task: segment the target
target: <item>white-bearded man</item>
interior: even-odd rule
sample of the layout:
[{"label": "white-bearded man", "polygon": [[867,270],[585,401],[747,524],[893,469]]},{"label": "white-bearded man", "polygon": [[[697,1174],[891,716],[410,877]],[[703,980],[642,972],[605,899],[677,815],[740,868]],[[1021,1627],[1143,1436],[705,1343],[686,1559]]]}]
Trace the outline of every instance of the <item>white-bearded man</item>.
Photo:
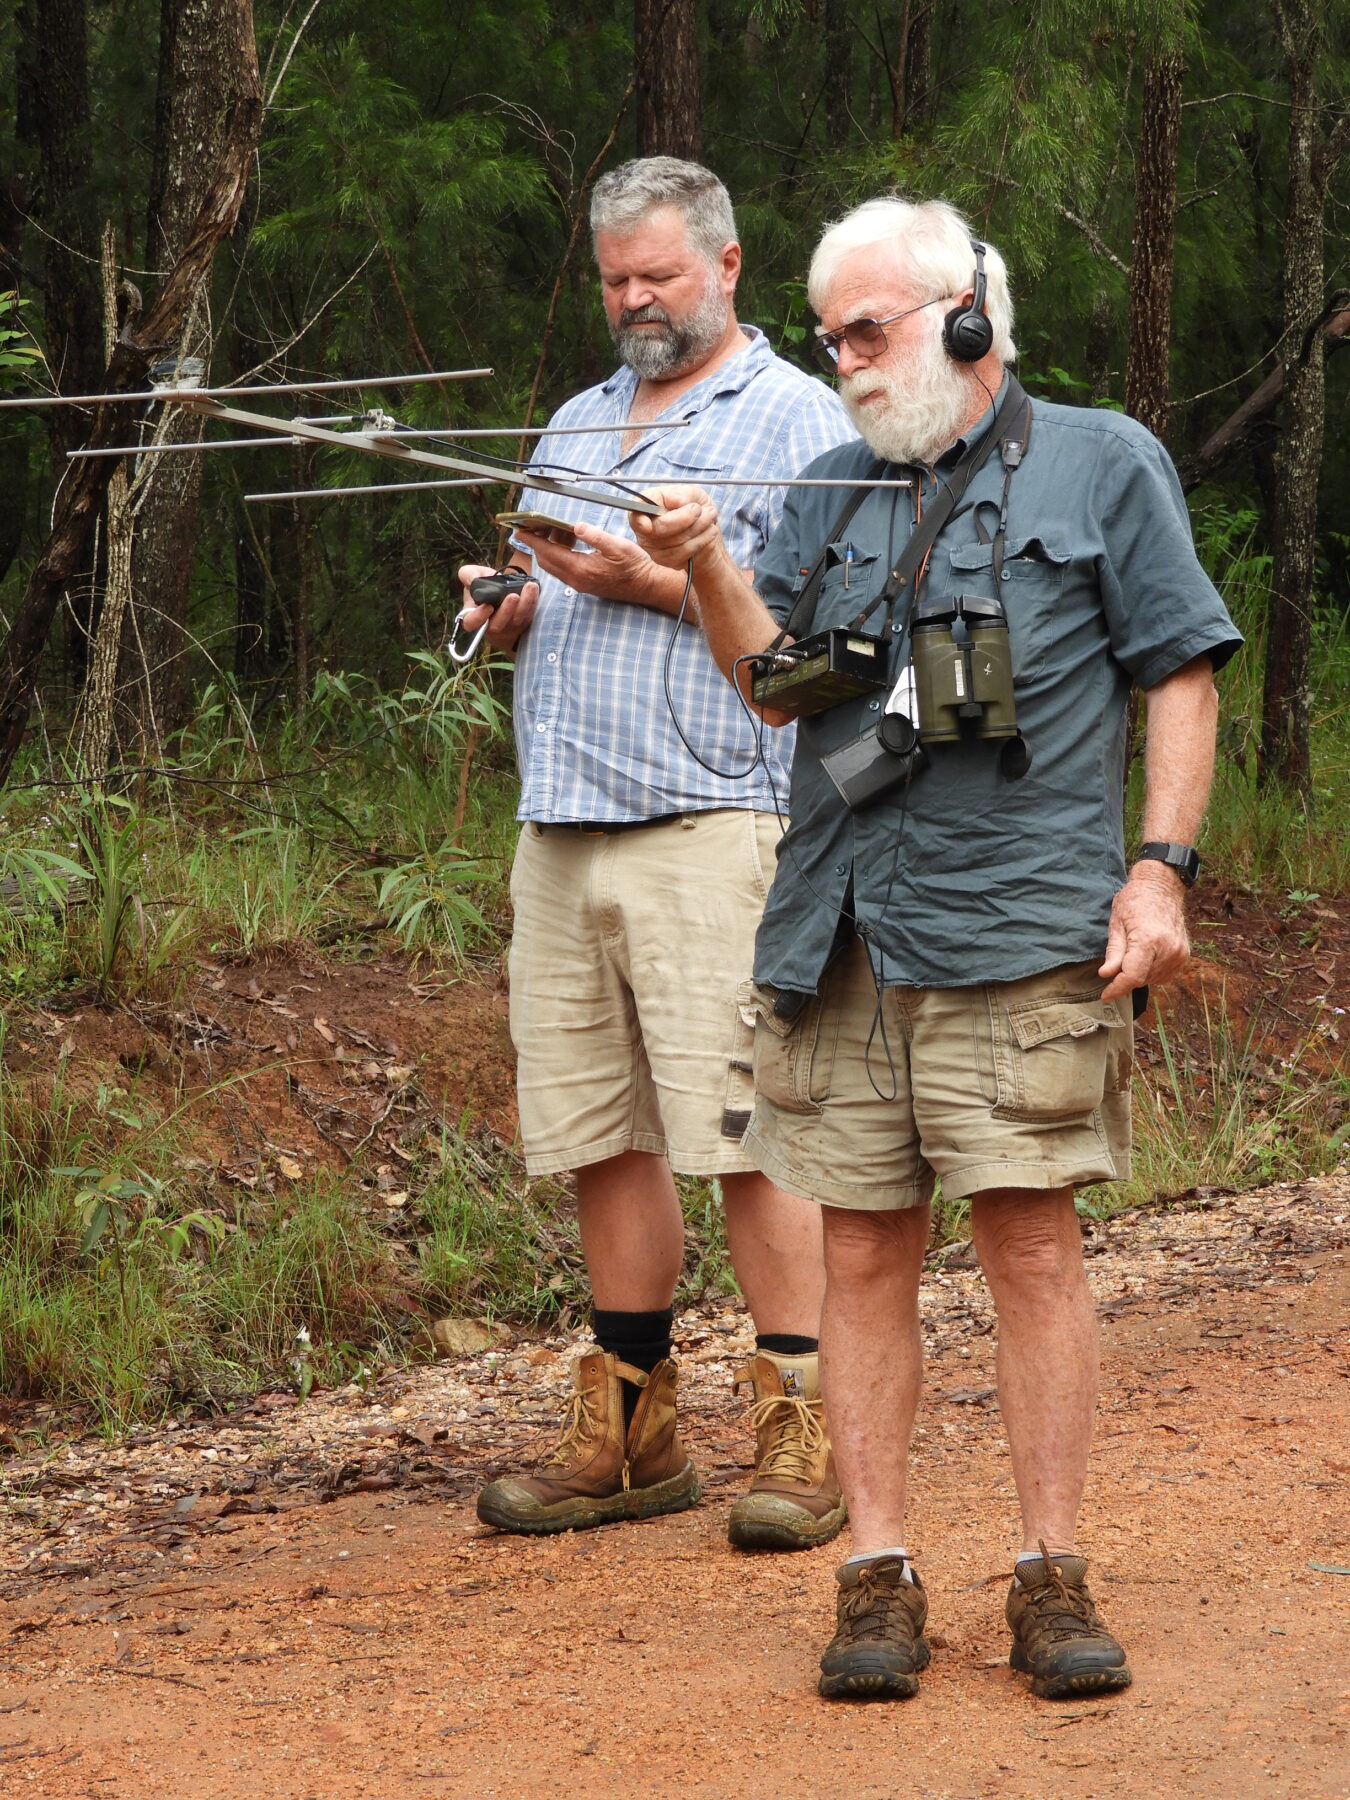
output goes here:
[{"label": "white-bearded man", "polygon": [[[864,441],[820,458],[809,475],[913,477],[912,493],[874,489],[841,528],[828,490],[794,492],[749,589],[728,558],[706,495],[668,489],[664,517],[637,522],[638,541],[672,569],[692,558],[704,629],[722,671],[780,641],[839,626],[878,638],[887,680],[798,723],[789,828],[755,948],[755,1110],[747,1142],[767,1175],[823,1207],[827,1277],[821,1366],[854,1549],[838,1573],[838,1629],[821,1660],[820,1691],[830,1698],[909,1698],[928,1659],[927,1598],[907,1548],[908,1450],[923,1377],[917,1293],[934,1190],[970,1202],[971,1234],[999,1316],[998,1393],[1021,1513],[1022,1544],[1006,1605],[1012,1663],[1044,1698],[1111,1691],[1131,1681],[1124,1651],[1096,1613],[1077,1536],[1098,1382],[1097,1324],[1084,1272],[1074,1188],[1128,1174],[1131,994],[1177,972],[1189,951],[1183,903],[1212,774],[1217,706],[1212,676],[1241,640],[1194,552],[1182,493],[1164,449],[1142,426],[1111,412],[1029,402],[1013,377],[1012,306],[1002,259],[947,205],[887,199],[867,203],[823,234],[809,276],[820,345]],[[1147,697],[1144,837],[1127,872],[1123,838],[1124,715],[1132,681]],[[1005,630],[1007,680],[993,679]]]}]

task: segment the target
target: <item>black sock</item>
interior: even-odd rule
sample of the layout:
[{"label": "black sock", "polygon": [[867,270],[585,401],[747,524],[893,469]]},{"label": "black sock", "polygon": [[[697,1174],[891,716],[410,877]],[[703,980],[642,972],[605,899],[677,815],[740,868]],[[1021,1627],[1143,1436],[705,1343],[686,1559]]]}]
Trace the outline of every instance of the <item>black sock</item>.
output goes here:
[{"label": "black sock", "polygon": [[[649,1373],[670,1355],[672,1344],[673,1306],[658,1311],[644,1312],[607,1311],[597,1308],[593,1309],[593,1330],[601,1351],[614,1355],[621,1361]],[[631,1422],[640,1389],[625,1380],[622,1384],[626,1426]]]},{"label": "black sock", "polygon": [[817,1353],[820,1341],[815,1337],[790,1334],[767,1333],[756,1335],[756,1349],[780,1356],[803,1356]]}]

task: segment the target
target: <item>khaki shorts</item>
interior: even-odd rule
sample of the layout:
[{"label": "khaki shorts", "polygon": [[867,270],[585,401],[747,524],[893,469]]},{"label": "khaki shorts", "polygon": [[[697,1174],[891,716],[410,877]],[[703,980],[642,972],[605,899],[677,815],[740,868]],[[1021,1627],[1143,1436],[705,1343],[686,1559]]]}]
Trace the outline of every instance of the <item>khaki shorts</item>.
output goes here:
[{"label": "khaki shorts", "polygon": [[689,814],[678,821],[602,837],[527,824],[522,830],[510,880],[516,919],[509,958],[511,1031],[517,1054],[521,1131],[529,1174],[540,1175],[583,1167],[632,1149],[665,1155],[679,1172],[716,1175],[751,1171],[755,1165],[741,1146],[753,1099],[748,1045],[738,1059],[737,993],[752,967],[754,937],[772,876],[781,829],[776,816],[731,809]]},{"label": "khaki shorts", "polygon": [[887,988],[876,1028],[877,997],[866,953],[855,941],[795,1022],[774,1017],[771,997],[749,984],[741,996],[753,1023],[753,1061],[757,1101],[746,1143],[761,1169],[785,1190],[835,1206],[867,1210],[900,1209],[930,1201],[937,1177],[948,1200],[1000,1188],[1047,1189],[1128,1177],[1130,1162],[1129,1084],[1133,1030],[1128,999],[1103,1006],[1095,963],[1072,964],[1009,983],[950,988]]}]

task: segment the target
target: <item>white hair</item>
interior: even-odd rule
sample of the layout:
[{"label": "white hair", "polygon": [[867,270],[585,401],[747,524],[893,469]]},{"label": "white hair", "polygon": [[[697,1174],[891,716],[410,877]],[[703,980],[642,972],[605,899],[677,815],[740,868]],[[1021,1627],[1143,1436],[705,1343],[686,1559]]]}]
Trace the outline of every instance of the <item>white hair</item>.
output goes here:
[{"label": "white hair", "polygon": [[[940,300],[950,296],[953,303],[974,285],[973,232],[957,209],[942,201],[911,202],[894,196],[869,200],[826,229],[813,255],[808,278],[808,299],[818,314],[843,262],[858,252],[887,245],[896,252],[902,275],[920,300]],[[1004,260],[996,249],[986,245],[985,260],[987,279],[986,310],[993,328],[993,352],[1004,365],[1014,362],[1017,352],[1012,336],[1013,308]]]}]

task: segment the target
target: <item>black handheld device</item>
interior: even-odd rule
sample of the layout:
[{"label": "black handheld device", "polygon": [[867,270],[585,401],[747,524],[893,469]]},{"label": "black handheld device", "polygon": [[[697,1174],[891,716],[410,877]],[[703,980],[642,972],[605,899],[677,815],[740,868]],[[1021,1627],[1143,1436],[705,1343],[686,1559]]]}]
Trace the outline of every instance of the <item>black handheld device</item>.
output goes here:
[{"label": "black handheld device", "polygon": [[[475,579],[468,584],[468,596],[471,603],[488,606],[493,613],[509,595],[520,593],[527,582],[534,578],[529,571],[509,567]],[[463,665],[473,659],[485,638],[490,620],[485,620],[465,646],[460,646],[462,612],[456,619],[446,649],[452,661]]]},{"label": "black handheld device", "polygon": [[796,717],[812,716],[845,700],[888,688],[887,662],[888,641],[882,636],[836,626],[753,659],[751,694],[756,703]]}]

